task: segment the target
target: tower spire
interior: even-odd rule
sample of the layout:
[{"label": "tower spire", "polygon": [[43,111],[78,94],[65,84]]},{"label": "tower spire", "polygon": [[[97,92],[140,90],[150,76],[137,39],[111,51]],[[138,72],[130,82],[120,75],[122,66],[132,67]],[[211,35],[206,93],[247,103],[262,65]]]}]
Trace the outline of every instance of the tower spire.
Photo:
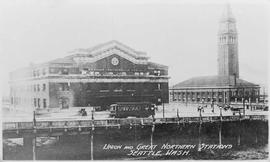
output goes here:
[{"label": "tower spire", "polygon": [[230,20],[234,20],[235,22],[235,19],[233,15],[231,7],[229,3],[227,3],[225,8],[223,12],[223,14],[221,20],[226,21]]},{"label": "tower spire", "polygon": [[232,13],[232,10],[230,4],[227,4],[221,18],[219,30],[218,35],[218,41],[219,39],[218,46],[218,74],[221,75],[227,75],[231,76],[235,75],[238,79],[239,77],[239,73],[238,52],[238,39],[236,25],[236,21]]}]

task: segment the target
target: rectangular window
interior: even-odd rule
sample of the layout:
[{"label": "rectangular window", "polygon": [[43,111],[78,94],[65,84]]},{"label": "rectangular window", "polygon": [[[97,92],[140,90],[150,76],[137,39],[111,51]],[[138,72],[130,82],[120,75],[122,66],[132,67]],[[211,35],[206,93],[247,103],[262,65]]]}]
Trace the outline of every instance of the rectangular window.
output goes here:
[{"label": "rectangular window", "polygon": [[38,108],[40,108],[40,98],[38,98],[37,103]]},{"label": "rectangular window", "polygon": [[38,83],[37,86],[37,91],[40,91],[40,87]]},{"label": "rectangular window", "polygon": [[161,73],[160,70],[154,70],[154,75],[159,76],[160,76]]},{"label": "rectangular window", "polygon": [[36,84],[34,84],[34,92],[36,92]]},{"label": "rectangular window", "polygon": [[43,107],[46,108],[47,106],[46,99],[43,99]]},{"label": "rectangular window", "polygon": [[37,102],[35,97],[34,99],[34,107],[38,106],[37,105]]},{"label": "rectangular window", "polygon": [[47,90],[46,89],[46,84],[43,84],[43,91]]}]

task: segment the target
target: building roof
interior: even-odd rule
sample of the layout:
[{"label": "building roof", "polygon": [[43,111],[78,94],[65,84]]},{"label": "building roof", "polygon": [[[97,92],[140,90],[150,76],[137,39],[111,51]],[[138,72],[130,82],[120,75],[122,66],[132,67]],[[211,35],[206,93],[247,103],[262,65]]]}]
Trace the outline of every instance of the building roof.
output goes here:
[{"label": "building roof", "polygon": [[184,81],[177,84],[172,87],[173,89],[190,88],[199,88],[216,87],[220,87],[237,86],[241,87],[252,86],[259,86],[255,84],[244,80],[242,79],[236,78],[236,86],[235,83],[234,76],[221,76],[215,75],[217,76],[208,76],[194,77]]},{"label": "building roof", "polygon": [[79,48],[69,52],[70,54],[71,52],[72,56],[75,56],[79,54],[83,54],[88,56],[93,57],[97,56],[101,54],[105,51],[109,50],[111,48],[116,48],[120,49],[130,55],[136,58],[141,58],[148,59],[145,52],[135,50],[132,48],[120,42],[115,40],[112,40],[110,41],[96,45],[96,46],[89,48]]},{"label": "building roof", "polygon": [[76,63],[74,60],[68,57],[63,57],[65,58],[61,58],[55,59],[54,60],[47,62],[50,63],[58,63],[62,64],[65,63],[72,64]]},{"label": "building roof", "polygon": [[152,62],[148,62],[149,68],[157,68],[168,69],[168,66],[156,63]]}]

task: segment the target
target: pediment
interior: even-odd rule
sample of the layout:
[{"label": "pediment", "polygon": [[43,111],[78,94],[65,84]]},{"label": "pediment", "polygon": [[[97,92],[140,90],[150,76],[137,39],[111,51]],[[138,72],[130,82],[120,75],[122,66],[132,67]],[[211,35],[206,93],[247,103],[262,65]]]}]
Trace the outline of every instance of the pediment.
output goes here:
[{"label": "pediment", "polygon": [[72,56],[74,61],[78,63],[92,63],[104,58],[108,57],[115,54],[128,60],[136,64],[146,64],[148,59],[148,58],[145,53],[137,51],[119,42],[115,41],[111,41],[104,44],[99,45],[92,48],[86,49],[78,49],[74,51]]}]

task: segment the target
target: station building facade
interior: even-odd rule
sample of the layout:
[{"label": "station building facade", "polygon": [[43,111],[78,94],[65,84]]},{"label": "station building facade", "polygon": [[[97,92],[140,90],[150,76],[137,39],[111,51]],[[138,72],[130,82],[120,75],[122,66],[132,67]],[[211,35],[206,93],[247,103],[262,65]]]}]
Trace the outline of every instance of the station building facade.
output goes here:
[{"label": "station building facade", "polygon": [[12,107],[29,107],[37,109],[56,108],[82,107],[91,106],[100,106],[105,107],[115,102],[135,102],[145,101],[157,104],[165,103],[169,103],[168,76],[168,68],[167,66],[151,62],[144,52],[137,51],[117,41],[112,41],[98,45],[92,48],[82,49],[76,49],[70,53],[70,55],[63,58],[56,59],[45,63],[31,65],[25,68],[19,69],[10,73],[10,98]]},{"label": "station building facade", "polygon": [[184,103],[219,103],[244,102],[242,101],[249,102],[258,102],[260,94],[260,86],[232,76],[204,76],[202,77],[195,77],[184,81],[173,86],[170,90],[170,100],[173,101]]}]

